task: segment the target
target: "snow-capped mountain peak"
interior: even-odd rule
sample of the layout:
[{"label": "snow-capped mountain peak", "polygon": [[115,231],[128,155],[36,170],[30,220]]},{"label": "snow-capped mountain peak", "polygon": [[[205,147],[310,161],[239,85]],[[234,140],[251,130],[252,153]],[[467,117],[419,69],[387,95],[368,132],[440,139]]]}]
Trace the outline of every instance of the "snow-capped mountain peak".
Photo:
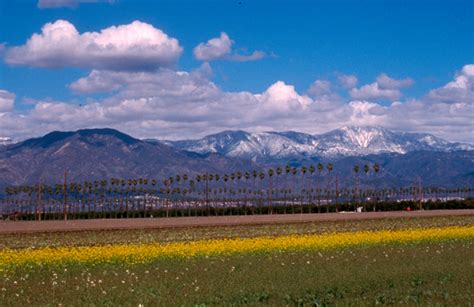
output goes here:
[{"label": "snow-capped mountain peak", "polygon": [[346,126],[320,135],[313,135],[291,131],[281,132],[268,132],[250,133],[243,131],[227,131],[207,136],[199,140],[167,141],[168,144],[184,150],[202,153],[217,153],[231,157],[237,157],[255,160],[260,159],[275,159],[321,157],[356,156],[385,153],[396,153],[403,154],[413,151],[422,150],[441,151],[474,150],[474,146],[469,144],[451,143],[430,134],[398,132],[379,127]]},{"label": "snow-capped mountain peak", "polygon": [[350,141],[360,147],[367,148],[373,142],[377,140],[377,138],[382,138],[390,132],[382,128],[377,128],[371,127],[367,128],[359,127],[350,127],[346,126],[342,128],[341,127],[341,131],[345,132]]},{"label": "snow-capped mountain peak", "polygon": [[9,145],[14,143],[13,139],[12,139],[9,137],[1,137],[0,135],[0,146],[2,146]]}]

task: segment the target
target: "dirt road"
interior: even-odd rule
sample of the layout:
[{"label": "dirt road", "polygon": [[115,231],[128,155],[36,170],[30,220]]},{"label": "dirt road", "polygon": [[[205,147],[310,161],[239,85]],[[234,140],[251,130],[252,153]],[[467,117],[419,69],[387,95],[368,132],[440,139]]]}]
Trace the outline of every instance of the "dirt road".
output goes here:
[{"label": "dirt road", "polygon": [[386,218],[401,218],[447,216],[474,215],[474,210],[468,209],[466,210],[445,210],[415,211],[407,212],[403,211],[383,212],[345,213],[303,214],[235,216],[202,217],[156,218],[118,219],[71,220],[69,221],[19,221],[15,222],[11,221],[4,221],[0,222],[0,234],[46,232],[55,232],[97,230],[136,229],[189,227],[261,224],[288,223],[328,221],[353,220],[377,219]]}]

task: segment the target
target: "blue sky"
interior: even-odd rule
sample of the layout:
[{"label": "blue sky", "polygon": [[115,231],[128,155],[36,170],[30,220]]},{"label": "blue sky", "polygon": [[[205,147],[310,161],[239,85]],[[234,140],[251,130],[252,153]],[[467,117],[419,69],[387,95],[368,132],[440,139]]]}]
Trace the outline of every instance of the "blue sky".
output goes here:
[{"label": "blue sky", "polygon": [[[222,129],[273,130],[301,130],[311,133],[317,133],[346,124],[368,125],[377,124],[393,129],[430,132],[454,140],[473,141],[473,128],[465,114],[472,110],[472,78],[469,64],[474,63],[474,1],[468,1],[219,1],[129,1],[123,0],[82,3],[78,0],[23,1],[0,1],[0,38],[3,59],[0,63],[0,87],[6,100],[14,96],[14,103],[3,116],[2,134],[19,138],[27,137],[53,129],[72,129],[106,125],[119,128],[140,137],[196,137]],[[174,60],[164,62],[154,61],[151,70],[128,66],[124,69],[97,64],[98,60],[86,56],[79,65],[73,60],[58,60],[59,66],[48,64],[29,53],[15,54],[14,47],[23,46],[34,33],[40,33],[43,25],[63,20],[74,26],[78,33],[97,32],[113,26],[128,25],[135,21],[150,25],[178,42],[181,53],[176,51]],[[190,80],[181,78],[174,83],[192,84],[207,94],[194,102],[187,115],[181,118],[176,113],[164,115],[158,109],[156,117],[142,116],[146,111],[133,113],[139,107],[157,109],[171,107],[187,109],[182,100],[189,100],[185,93],[165,102],[162,96],[131,82],[140,73],[156,77],[164,73],[193,71],[200,76]],[[70,85],[94,71],[115,82],[106,90],[72,90]],[[199,60],[193,48],[221,35],[223,31],[232,43],[228,49],[214,51],[224,53],[217,56],[205,55]],[[404,115],[420,112],[417,103],[427,104],[435,112],[454,112],[446,118],[434,118],[432,123],[413,117],[406,123],[400,120]],[[242,109],[249,108],[254,120],[243,119],[245,112],[225,121],[220,109],[226,96]],[[114,104],[123,106],[124,96],[128,99],[149,99],[148,104],[135,104],[128,119],[108,113]],[[378,82],[373,87],[389,91],[382,94],[350,91],[374,83],[382,73],[392,80],[407,80],[383,89]],[[95,121],[72,122],[62,113],[84,113],[84,109],[71,108],[78,105],[106,114]],[[462,76],[467,78],[465,92],[443,90],[444,86]],[[350,87],[344,86],[337,77],[351,75],[357,78],[357,84]],[[308,119],[304,125],[298,122],[300,112],[313,113],[320,121]],[[40,115],[40,110],[58,111],[57,120]],[[263,107],[254,111],[251,99],[245,94],[252,94]],[[324,82],[321,90],[308,90],[317,79]],[[167,82],[153,80],[155,88],[166,87]],[[199,116],[192,117],[196,103],[201,103]],[[16,129],[12,126],[20,117],[26,122]],[[128,57],[115,59],[122,63],[134,60]],[[22,61],[25,54],[33,58]],[[219,90],[218,94],[212,92],[214,86]],[[255,52],[260,56],[248,57]]]}]

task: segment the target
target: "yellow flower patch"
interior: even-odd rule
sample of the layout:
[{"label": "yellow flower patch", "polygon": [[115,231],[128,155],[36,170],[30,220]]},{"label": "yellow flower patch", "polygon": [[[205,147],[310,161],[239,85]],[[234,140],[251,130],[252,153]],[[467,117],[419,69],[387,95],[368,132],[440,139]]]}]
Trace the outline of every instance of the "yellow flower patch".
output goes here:
[{"label": "yellow flower patch", "polygon": [[158,258],[183,258],[201,256],[226,255],[230,254],[281,251],[308,250],[320,250],[365,245],[418,243],[419,242],[474,238],[474,226],[460,227],[453,227],[417,229],[349,232],[333,233],[318,235],[293,235],[274,237],[237,238],[168,243],[164,244],[126,244],[97,246],[67,247],[32,249],[22,249],[18,250],[8,249],[0,251],[0,270],[10,267],[28,264],[59,264],[68,262],[89,264],[118,262],[127,263],[146,263]]}]

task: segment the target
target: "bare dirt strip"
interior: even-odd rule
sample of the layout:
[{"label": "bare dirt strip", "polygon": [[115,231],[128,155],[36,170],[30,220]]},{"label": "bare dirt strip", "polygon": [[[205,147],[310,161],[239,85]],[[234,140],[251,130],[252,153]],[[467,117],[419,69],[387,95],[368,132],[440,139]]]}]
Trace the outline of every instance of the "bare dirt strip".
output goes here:
[{"label": "bare dirt strip", "polygon": [[188,227],[244,225],[267,224],[276,224],[327,221],[358,220],[392,218],[402,218],[425,217],[448,216],[474,215],[474,209],[465,209],[461,210],[445,210],[413,211],[409,212],[403,211],[382,212],[346,213],[300,214],[293,214],[238,216],[189,217],[157,218],[113,219],[76,220],[62,221],[4,221],[0,222],[0,234],[47,232],[58,232],[73,231],[141,229]]}]

